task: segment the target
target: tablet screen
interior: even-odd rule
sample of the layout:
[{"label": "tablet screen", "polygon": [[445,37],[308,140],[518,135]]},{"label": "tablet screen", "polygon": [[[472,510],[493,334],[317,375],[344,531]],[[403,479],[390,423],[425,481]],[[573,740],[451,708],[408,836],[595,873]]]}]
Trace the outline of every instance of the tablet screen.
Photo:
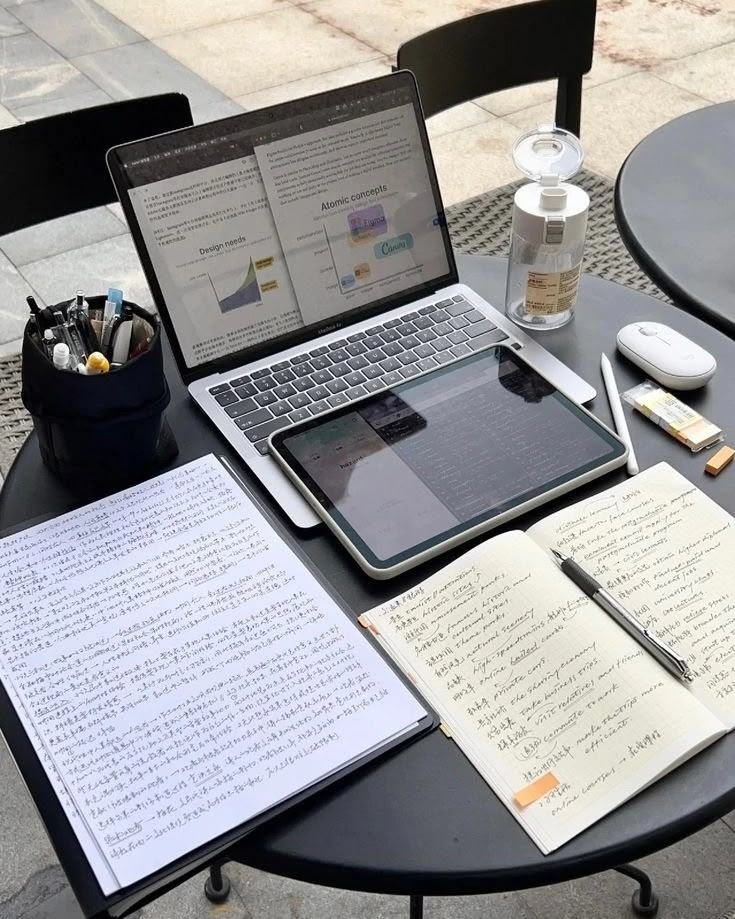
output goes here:
[{"label": "tablet screen", "polygon": [[273,434],[273,448],[303,482],[321,506],[372,566],[387,568],[475,526],[523,505],[625,456],[625,448],[617,438],[506,347],[497,347],[387,390],[331,414]]}]

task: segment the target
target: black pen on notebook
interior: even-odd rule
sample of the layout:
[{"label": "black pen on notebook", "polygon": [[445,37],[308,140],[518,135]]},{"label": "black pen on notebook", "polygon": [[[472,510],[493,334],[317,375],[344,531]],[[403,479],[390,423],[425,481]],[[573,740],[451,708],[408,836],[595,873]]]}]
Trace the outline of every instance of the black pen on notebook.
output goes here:
[{"label": "black pen on notebook", "polygon": [[694,676],[685,660],[674,652],[669,646],[654,635],[632,614],[575,561],[552,548],[553,554],[557,560],[563,573],[568,577],[589,597],[613,619],[663,666],[678,679],[692,681]]}]

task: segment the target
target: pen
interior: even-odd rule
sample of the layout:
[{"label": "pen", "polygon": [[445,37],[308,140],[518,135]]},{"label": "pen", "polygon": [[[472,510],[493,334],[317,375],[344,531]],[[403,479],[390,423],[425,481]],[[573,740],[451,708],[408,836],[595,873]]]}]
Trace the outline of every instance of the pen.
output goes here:
[{"label": "pen", "polygon": [[632,442],[623,410],[611,363],[604,352],[601,356],[601,369],[604,383],[617,432],[628,448],[627,470],[630,475],[636,475],[639,470]]},{"label": "pen", "polygon": [[682,680],[692,681],[695,677],[684,659],[679,656],[666,644],[650,632],[643,623],[627,610],[606,590],[574,560],[553,549],[553,554],[559,563],[562,571],[569,578],[590,598],[616,621],[619,625],[672,674]]}]

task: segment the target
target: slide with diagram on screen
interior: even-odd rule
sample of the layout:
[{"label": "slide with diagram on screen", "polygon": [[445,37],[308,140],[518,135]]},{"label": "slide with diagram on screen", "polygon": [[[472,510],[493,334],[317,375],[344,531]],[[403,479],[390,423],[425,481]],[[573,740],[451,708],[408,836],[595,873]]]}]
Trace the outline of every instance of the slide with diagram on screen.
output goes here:
[{"label": "slide with diagram on screen", "polygon": [[413,106],[409,104],[255,147],[255,154],[304,321],[308,324],[414,286],[448,271],[444,245]]},{"label": "slide with diagram on screen", "polygon": [[132,189],[129,195],[187,364],[192,367],[304,326],[304,322],[295,297],[255,157],[250,155]]}]

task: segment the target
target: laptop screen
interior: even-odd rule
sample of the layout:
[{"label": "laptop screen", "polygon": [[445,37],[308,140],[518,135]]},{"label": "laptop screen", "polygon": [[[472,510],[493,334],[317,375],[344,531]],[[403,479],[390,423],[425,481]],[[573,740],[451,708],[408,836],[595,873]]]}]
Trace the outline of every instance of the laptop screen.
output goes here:
[{"label": "laptop screen", "polygon": [[114,148],[107,158],[150,283],[182,369],[219,369],[274,351],[420,296],[456,278],[442,207],[412,75],[404,72],[239,116]]}]

